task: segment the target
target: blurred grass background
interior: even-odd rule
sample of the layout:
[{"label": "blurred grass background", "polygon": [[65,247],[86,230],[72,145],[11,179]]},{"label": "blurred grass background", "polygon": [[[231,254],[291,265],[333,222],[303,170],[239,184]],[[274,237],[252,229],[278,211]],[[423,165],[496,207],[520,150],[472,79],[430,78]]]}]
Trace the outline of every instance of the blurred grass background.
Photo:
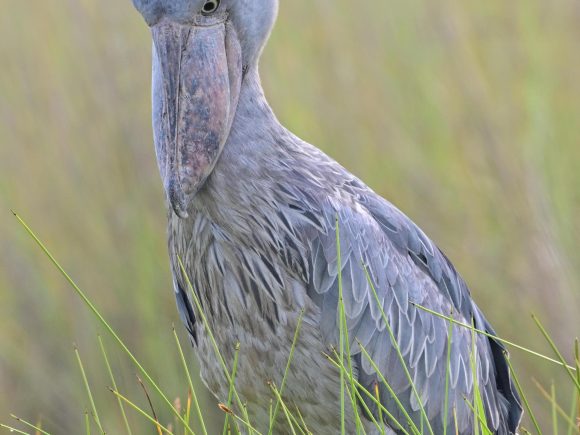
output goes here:
[{"label": "blurred grass background", "polygon": [[[580,75],[580,4],[575,0],[478,1],[466,0],[353,2],[344,0],[282,0],[279,22],[262,62],[263,82],[271,102],[283,122],[298,135],[322,148],[414,219],[452,259],[500,335],[549,354],[528,313],[536,312],[566,350],[580,330]],[[16,209],[40,235],[77,282],[88,293],[171,397],[185,396],[186,388],[171,332],[172,321],[182,330],[175,309],[165,245],[165,214],[162,191],[154,157],[150,125],[150,41],[148,31],[128,0],[53,0],[37,1],[3,0],[0,25],[0,421],[13,412],[33,420],[41,417],[45,427],[57,433],[78,433],[87,403],[72,348],[75,341],[81,349],[98,404],[113,404],[95,333],[100,332],[89,313],[12,217],[8,209]],[[562,380],[560,369],[514,350],[513,360],[547,429],[550,409],[530,383],[533,376],[545,384]],[[111,352],[122,390],[142,405],[146,405],[134,376],[135,370],[120,353]],[[115,406],[101,406],[108,433],[120,433],[122,423]],[[566,410],[572,395],[562,388],[558,396]],[[216,402],[208,397],[207,408],[213,412]],[[135,428],[142,421],[129,411]]]}]

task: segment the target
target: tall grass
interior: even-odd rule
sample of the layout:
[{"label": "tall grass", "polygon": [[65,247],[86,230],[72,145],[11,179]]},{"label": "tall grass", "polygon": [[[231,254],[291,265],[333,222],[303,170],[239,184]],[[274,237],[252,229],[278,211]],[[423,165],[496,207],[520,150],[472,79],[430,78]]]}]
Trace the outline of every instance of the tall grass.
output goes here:
[{"label": "tall grass", "polygon": [[[281,120],[296,133],[325,150],[410,215],[444,249],[468,283],[476,300],[499,331],[519,344],[558,359],[526,313],[537,312],[568,361],[574,359],[568,341],[580,328],[580,256],[580,225],[578,124],[580,119],[579,55],[580,17],[576,0],[509,2],[500,1],[370,2],[296,0],[282,2],[280,19],[264,58],[262,70],[265,89]],[[54,433],[74,433],[85,421],[84,411],[69,405],[85,401],[71,344],[78,342],[96,403],[111,400],[110,379],[95,337],[102,330],[15,226],[8,208],[23,212],[126,342],[140,361],[153,362],[148,369],[170,398],[185,397],[183,367],[171,329],[162,327],[178,321],[171,293],[165,246],[163,198],[151,144],[149,87],[150,45],[148,32],[128,1],[50,0],[39,2],[4,0],[0,17],[0,268],[0,416],[18,411]],[[552,431],[552,405],[530,379],[535,376],[547,392],[553,378],[560,406],[568,416],[577,404],[567,373],[548,362],[514,351],[516,369],[543,431]],[[146,408],[131,362],[112,347],[109,357],[120,390]],[[222,414],[199,386],[196,367],[191,365],[192,383],[206,415],[209,434],[222,431]],[[124,432],[125,424],[117,406],[99,412],[110,432]],[[160,421],[171,421],[171,412],[160,409]],[[190,348],[183,347],[187,362],[194,361]],[[138,430],[134,414],[128,422]]]},{"label": "tall grass", "polygon": [[[378,417],[384,411],[393,426],[408,434],[407,426],[413,434],[434,433],[411,375],[399,347],[368,272],[367,278],[390,336],[391,343],[398,355],[421,409],[420,428],[416,425],[363,345],[358,341],[359,347],[374,369],[378,376],[406,417],[406,421],[399,421],[382,406],[380,397],[376,397],[356,380],[350,356],[350,342],[342,295],[342,278],[340,268],[338,275],[339,287],[338,313],[339,323],[339,350],[329,357],[329,361],[339,369],[340,383],[340,426],[342,434],[346,433],[346,420],[354,421],[357,435],[366,433],[360,414],[361,406],[382,434],[386,433],[382,417],[377,421],[364,402],[361,392],[370,397],[379,410]],[[113,387],[108,389],[117,398],[127,435],[132,433],[123,404],[127,405],[156,428],[159,435],[181,432],[196,435],[190,424],[190,403],[193,396],[201,430],[207,434],[204,414],[197,401],[197,396],[179,338],[173,329],[177,349],[182,360],[189,387],[187,407],[185,411],[175,404],[179,403],[179,397],[173,405],[157,384],[92,302],[73,280],[34,232],[15,212],[16,218],[89,309],[119,347],[145,377],[150,385],[174,416],[175,428],[172,424],[164,425],[160,422],[146,385],[138,378],[151,412],[145,410],[119,392],[103,341],[98,337],[99,344]],[[241,434],[240,425],[244,431],[250,434],[263,435],[250,420],[246,402],[242,401],[236,389],[236,381],[238,356],[241,344],[237,345],[232,364],[231,373],[215,339],[196,292],[193,288],[183,264],[179,258],[180,267],[208,338],[211,342],[229,384],[228,403],[218,405],[225,414],[223,434],[235,432]],[[492,435],[486,419],[484,402],[479,389],[476,335],[485,333],[472,326],[459,323],[449,316],[433,312],[415,304],[415,308],[424,310],[447,320],[450,326],[449,340],[452,341],[451,325],[458,324],[470,329],[472,348],[470,358],[471,374],[474,380],[473,397],[463,397],[473,413],[474,435]],[[287,427],[293,435],[299,432],[304,435],[310,434],[307,423],[301,418],[298,407],[286,403],[283,394],[302,322],[301,312],[289,353],[289,357],[279,390],[274,381],[269,381],[276,403],[274,412],[270,412],[269,433],[275,431],[277,411],[280,405],[287,420]],[[576,401],[580,394],[580,345],[576,338],[574,367],[569,365],[538,318],[533,317],[541,333],[550,344],[559,361],[551,360],[555,364],[560,365],[570,376]],[[85,434],[90,435],[93,426],[103,435],[107,433],[102,424],[79,350],[75,345],[74,351],[90,407],[85,413]],[[552,408],[552,426],[556,435],[560,417],[556,410],[562,414],[569,433],[580,432],[580,411],[573,406],[570,415],[566,414],[557,401],[555,386],[552,382],[549,398]],[[540,426],[506,352],[506,357],[516,386],[537,434],[543,434]],[[31,428],[38,434],[50,435],[40,427],[13,415],[16,420],[26,428]],[[336,229],[337,260],[340,265],[341,252],[338,219]],[[450,355],[448,350],[445,398],[446,406],[449,386]],[[29,432],[4,424],[0,426],[13,432],[25,433]],[[348,410],[345,406],[345,394],[349,397],[352,406]],[[548,357],[520,347],[539,358],[548,359]],[[547,396],[541,384],[536,381],[538,388]],[[459,429],[455,418],[455,433]],[[523,425],[520,430],[530,433]],[[234,396],[236,407],[232,409]],[[444,421],[449,422],[446,412]]]}]

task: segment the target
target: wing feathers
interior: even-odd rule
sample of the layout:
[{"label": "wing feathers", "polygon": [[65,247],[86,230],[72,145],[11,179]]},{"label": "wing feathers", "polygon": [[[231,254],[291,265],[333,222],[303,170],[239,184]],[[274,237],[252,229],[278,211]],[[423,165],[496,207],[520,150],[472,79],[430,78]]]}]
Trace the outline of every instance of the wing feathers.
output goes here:
[{"label": "wing feathers", "polygon": [[[338,345],[338,280],[339,268],[342,280],[344,305],[353,356],[360,352],[358,340],[370,354],[381,372],[417,419],[420,406],[419,401],[411,391],[411,386],[385,324],[383,314],[387,315],[398,347],[420,396],[420,400],[431,418],[442,413],[447,365],[447,348],[451,345],[450,378],[450,410],[455,405],[461,433],[468,433],[472,426],[472,412],[465,404],[464,397],[472,397],[473,383],[470,363],[471,331],[453,326],[452,343],[448,342],[448,323],[408,303],[411,301],[443,314],[451,313],[462,322],[469,323],[476,306],[472,303],[467,287],[444,256],[420,230],[393,207],[371,201],[367,198],[365,206],[380,205],[380,209],[343,208],[337,211],[330,206],[321,225],[327,229],[320,233],[310,242],[311,250],[310,266],[311,278],[307,291],[311,298],[321,309],[321,331],[325,339],[333,345]],[[487,339],[480,339],[477,344],[478,376],[493,427],[499,427],[501,421],[495,382],[494,367]],[[373,366],[364,356],[360,356],[360,378],[380,382]],[[335,226],[338,214],[341,261],[338,265]],[[391,398],[384,398],[384,405],[390,407],[393,403]],[[476,322],[481,323],[481,315],[476,311]],[[397,410],[388,408],[395,416]],[[373,289],[378,297],[378,305]]]}]

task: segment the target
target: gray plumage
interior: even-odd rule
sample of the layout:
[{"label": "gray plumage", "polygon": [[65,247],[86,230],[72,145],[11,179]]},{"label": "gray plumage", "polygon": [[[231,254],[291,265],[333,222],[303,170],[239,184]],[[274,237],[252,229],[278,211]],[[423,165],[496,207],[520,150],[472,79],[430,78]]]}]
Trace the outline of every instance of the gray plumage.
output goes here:
[{"label": "gray plumage", "polygon": [[[169,200],[169,249],[178,308],[200,359],[203,380],[220,401],[227,401],[228,386],[177,261],[181,258],[225,359],[232,362],[236,343],[241,343],[236,386],[242,400],[247,401],[252,423],[262,430],[267,429],[271,393],[267,380],[280,385],[300,312],[304,310],[304,320],[284,393],[287,403],[297,406],[313,434],[336,433],[340,430],[340,376],[323,355],[339,343],[338,310],[338,275],[340,269],[352,360],[359,382],[372,392],[378,383],[381,402],[407,431],[409,425],[373,367],[360,351],[359,341],[370,354],[417,426],[421,427],[419,404],[401,364],[366,276],[368,272],[435,433],[442,433],[445,424],[454,434],[453,411],[455,407],[460,434],[473,433],[473,413],[464,398],[472,398],[476,382],[480,388],[490,429],[499,434],[514,433],[523,411],[511,380],[502,344],[479,334],[474,345],[470,329],[454,326],[450,345],[447,322],[414,306],[418,304],[494,334],[493,330],[473,301],[467,287],[448,259],[409,218],[324,153],[293,135],[279,123],[263,95],[257,67],[259,55],[272,26],[277,9],[275,0],[223,0],[220,7],[225,18],[216,25],[224,27],[225,49],[229,74],[229,88],[223,83],[211,94],[185,81],[171,82],[160,47],[169,37],[194,47],[188,26],[199,25],[196,17],[186,15],[202,9],[204,1],[176,3],[134,0],[154,32],[154,124],[158,157]],[[215,99],[230,103],[218,127],[211,115]],[[191,93],[192,97],[173,116],[169,95]],[[447,347],[451,350],[449,408],[444,410]],[[206,127],[215,139],[204,147],[195,134]],[[473,379],[470,358],[472,345],[477,353],[477,379]],[[335,225],[339,225],[341,261],[338,265]],[[208,52],[207,64],[222,65],[224,61]],[[285,418],[279,417],[276,433],[286,433]],[[385,424],[396,433],[404,432],[386,417]],[[242,66],[232,69],[231,59],[239,55]],[[377,407],[369,400],[365,404],[377,418]],[[348,433],[354,432],[354,423],[349,412]],[[374,426],[365,418],[367,433],[374,433]]]}]

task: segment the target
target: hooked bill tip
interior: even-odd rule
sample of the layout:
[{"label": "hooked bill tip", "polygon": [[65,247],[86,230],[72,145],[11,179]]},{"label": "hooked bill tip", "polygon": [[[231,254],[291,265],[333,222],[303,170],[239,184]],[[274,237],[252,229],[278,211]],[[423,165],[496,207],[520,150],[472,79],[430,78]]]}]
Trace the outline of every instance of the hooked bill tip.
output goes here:
[{"label": "hooked bill tip", "polygon": [[185,210],[184,209],[173,206],[173,209],[176,215],[181,219],[187,219],[189,216],[188,212]]},{"label": "hooked bill tip", "polygon": [[187,203],[185,195],[179,183],[173,178],[168,181],[166,189],[170,205],[174,212],[179,218],[184,219],[189,217],[187,210]]}]

